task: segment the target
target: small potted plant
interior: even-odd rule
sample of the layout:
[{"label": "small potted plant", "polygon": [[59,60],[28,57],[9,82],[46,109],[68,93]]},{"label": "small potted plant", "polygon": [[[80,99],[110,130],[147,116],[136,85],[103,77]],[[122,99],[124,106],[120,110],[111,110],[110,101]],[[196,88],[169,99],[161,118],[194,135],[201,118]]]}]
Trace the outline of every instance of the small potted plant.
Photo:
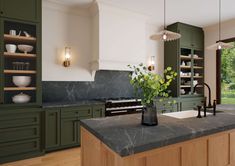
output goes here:
[{"label": "small potted plant", "polygon": [[177,75],[177,73],[173,71],[171,67],[167,67],[164,71],[164,72],[163,76],[159,74],[158,74],[148,71],[147,67],[142,64],[137,65],[139,66],[133,66],[129,65],[127,66],[133,70],[133,71],[130,75],[131,80],[130,81],[130,82],[134,89],[136,96],[142,100],[142,104],[145,106],[143,111],[142,114],[142,124],[145,125],[153,126],[154,125],[158,125],[157,113],[155,101],[157,97],[160,97],[165,98],[169,97],[169,93],[168,88]]}]

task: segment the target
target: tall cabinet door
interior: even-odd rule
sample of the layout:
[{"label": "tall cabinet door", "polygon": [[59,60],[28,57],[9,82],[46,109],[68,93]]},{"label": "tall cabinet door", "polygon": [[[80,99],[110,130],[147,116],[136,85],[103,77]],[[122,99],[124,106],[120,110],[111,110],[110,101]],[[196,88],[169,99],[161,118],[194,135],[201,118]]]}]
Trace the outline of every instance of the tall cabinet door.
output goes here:
[{"label": "tall cabinet door", "polygon": [[35,21],[35,20],[39,21],[41,9],[41,0],[0,0],[1,2],[1,16],[2,16],[10,18],[25,20],[30,21]]},{"label": "tall cabinet door", "polygon": [[46,120],[46,149],[50,149],[55,148],[60,146],[60,109],[47,109],[45,110]]},{"label": "tall cabinet door", "polygon": [[78,128],[77,124],[78,122],[77,118],[63,118],[61,121],[61,145],[64,146],[69,146],[76,145],[77,143],[77,134]]},{"label": "tall cabinet door", "polygon": [[182,24],[181,24],[179,28],[179,32],[181,35],[180,42],[180,46],[183,48],[192,48],[192,27]]}]

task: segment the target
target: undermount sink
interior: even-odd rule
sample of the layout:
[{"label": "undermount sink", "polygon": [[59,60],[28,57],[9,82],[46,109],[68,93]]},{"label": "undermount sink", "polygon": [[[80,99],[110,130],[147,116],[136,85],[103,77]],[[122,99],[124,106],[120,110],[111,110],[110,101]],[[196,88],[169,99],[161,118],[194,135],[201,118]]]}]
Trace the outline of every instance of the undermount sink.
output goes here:
[{"label": "undermount sink", "polygon": [[[196,118],[198,114],[198,111],[193,110],[190,110],[186,111],[177,112],[169,113],[162,114],[165,116],[171,117],[179,119],[183,119],[195,117]],[[205,115],[204,114],[203,110],[202,112],[201,110],[201,116]],[[212,113],[207,112],[207,115],[212,115]]]}]

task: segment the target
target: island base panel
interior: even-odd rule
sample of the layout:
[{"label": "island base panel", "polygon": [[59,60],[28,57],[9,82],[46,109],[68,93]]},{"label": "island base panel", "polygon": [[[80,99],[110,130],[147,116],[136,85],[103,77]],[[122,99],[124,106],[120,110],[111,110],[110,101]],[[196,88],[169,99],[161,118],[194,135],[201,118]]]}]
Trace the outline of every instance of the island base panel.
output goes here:
[{"label": "island base panel", "polygon": [[81,139],[82,157],[81,155],[82,162],[82,166],[235,166],[235,130],[231,130],[203,137],[198,138],[183,142],[143,152],[123,157],[113,151],[108,147],[105,144],[84,128],[81,128]]}]

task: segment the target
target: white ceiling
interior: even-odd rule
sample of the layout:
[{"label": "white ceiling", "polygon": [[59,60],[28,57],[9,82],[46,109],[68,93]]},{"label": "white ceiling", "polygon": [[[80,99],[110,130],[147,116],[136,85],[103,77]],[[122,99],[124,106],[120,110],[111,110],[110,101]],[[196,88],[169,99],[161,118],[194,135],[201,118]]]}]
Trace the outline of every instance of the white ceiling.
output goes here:
[{"label": "white ceiling", "polygon": [[[214,24],[218,23],[218,0],[167,0],[167,25],[176,22],[182,22],[199,26],[203,27]],[[142,13],[153,17],[156,23],[163,23],[163,0],[101,0],[103,1],[117,6],[123,8]],[[235,0],[222,0],[222,17],[223,21],[228,20],[235,18]],[[78,6],[82,8],[88,8],[93,0],[52,0],[66,5],[73,6]]]}]

